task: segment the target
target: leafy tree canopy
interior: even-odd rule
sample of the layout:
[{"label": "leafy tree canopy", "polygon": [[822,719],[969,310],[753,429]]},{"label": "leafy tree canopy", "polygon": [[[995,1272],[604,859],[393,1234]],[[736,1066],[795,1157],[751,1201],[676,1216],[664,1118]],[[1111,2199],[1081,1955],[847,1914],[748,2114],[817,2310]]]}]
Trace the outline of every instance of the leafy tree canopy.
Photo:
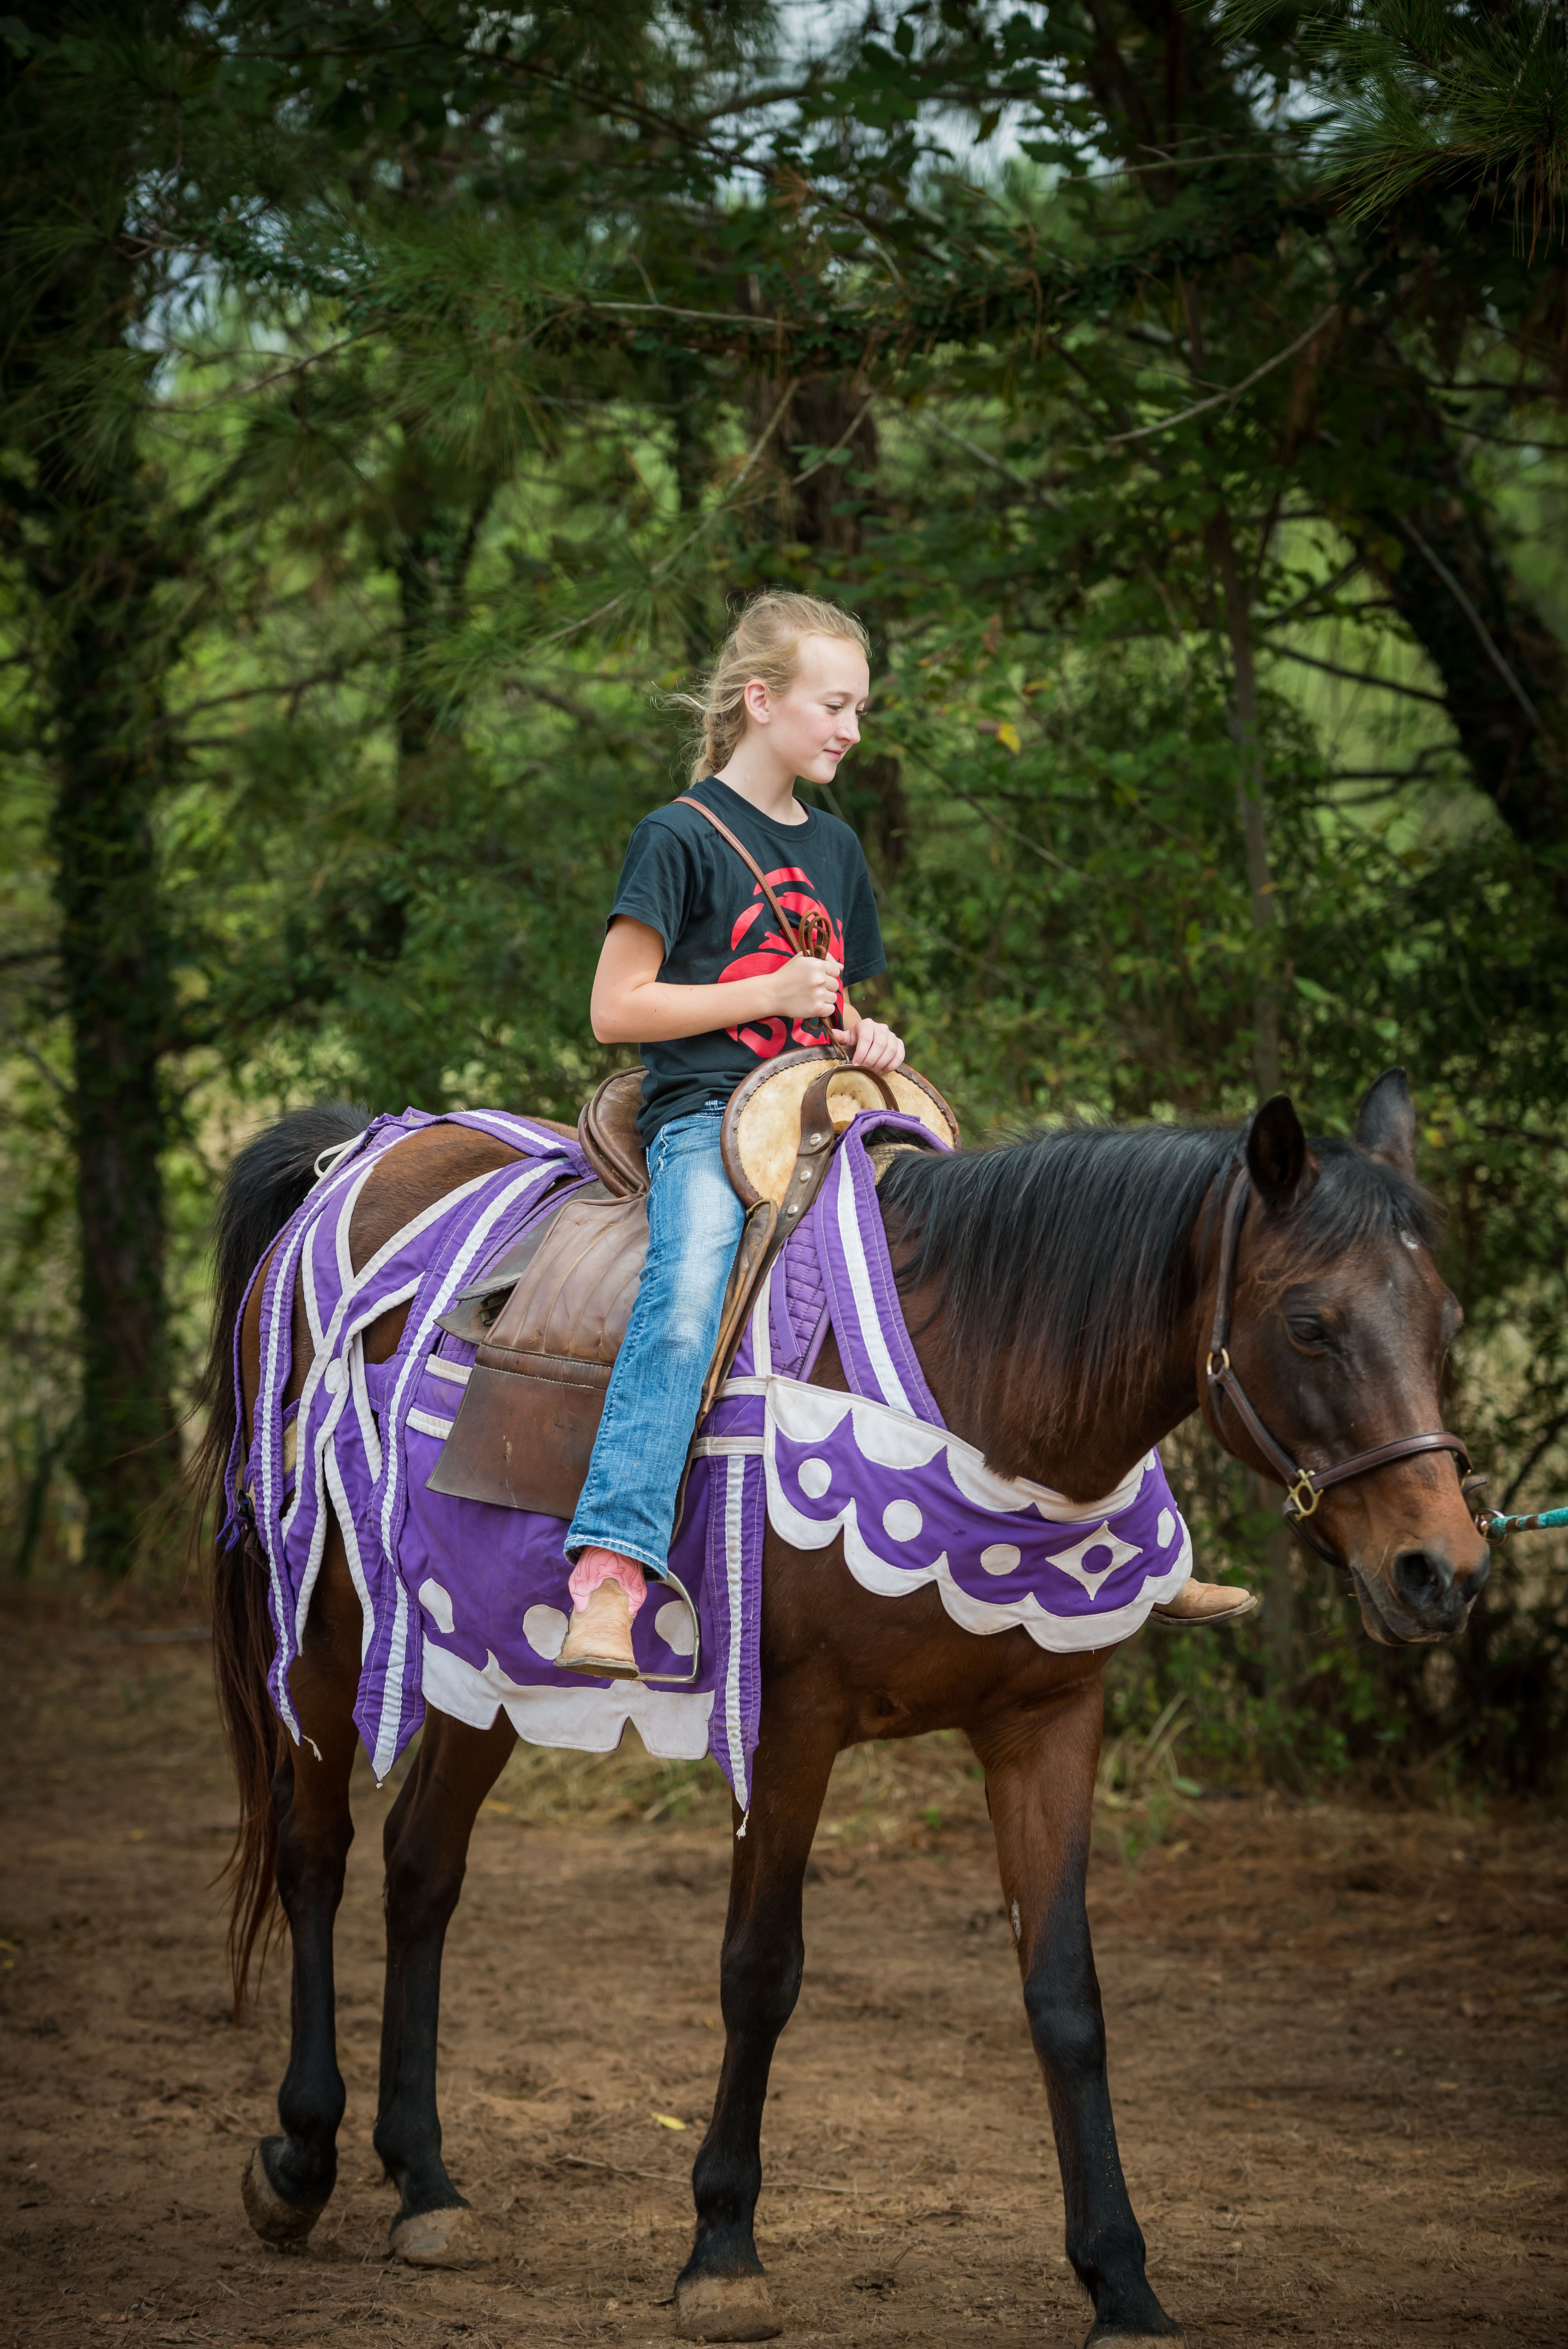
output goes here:
[{"label": "leafy tree canopy", "polygon": [[[583,7],[167,5],[24,7],[0,24],[8,259],[0,465],[9,748],[13,1194],[5,1275],[26,1343],[12,1400],[15,1535],[28,1559],[77,1537],[110,1565],[161,1476],[131,1474],[176,1402],[200,1310],[199,1235],[212,1175],[246,1120],[330,1085],[386,1107],[491,1099],[567,1115],[604,1063],[587,1030],[588,982],[625,834],[684,772],[669,695],[691,678],[738,599],[773,580],[830,593],[865,615],[878,650],[874,718],[837,802],[865,839],[890,943],[888,1004],[972,1131],[1046,1115],[1236,1116],[1281,1082],[1330,1131],[1388,1061],[1409,1065],[1470,1330],[1452,1409],[1504,1488],[1565,1475],[1563,1154],[1568,723],[1560,561],[1565,325],[1558,180],[1564,26],[1543,7],[1037,5]],[[1495,1771],[1558,1734],[1556,1585],[1511,1584],[1454,1665],[1358,1661],[1342,1601],[1274,1552],[1274,1619],[1213,1704],[1215,1735],[1373,1751],[1390,1709],[1409,1755],[1460,1737]],[[1197,1446],[1185,1468],[1212,1547],[1256,1548],[1255,1495]],[[1126,1683],[1128,1704],[1168,1701],[1180,1662]],[[69,1282],[99,1343],[70,1333]]]}]

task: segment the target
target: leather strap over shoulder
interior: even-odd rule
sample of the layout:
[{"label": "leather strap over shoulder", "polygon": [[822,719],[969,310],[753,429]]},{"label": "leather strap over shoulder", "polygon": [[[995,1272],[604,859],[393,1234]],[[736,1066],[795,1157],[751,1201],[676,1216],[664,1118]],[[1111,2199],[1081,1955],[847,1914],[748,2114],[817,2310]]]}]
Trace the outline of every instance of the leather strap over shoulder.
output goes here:
[{"label": "leather strap over shoulder", "polygon": [[[801,940],[799,926],[790,920],[758,864],[729,826],[708,807],[690,793],[682,793],[674,803],[688,805],[703,817],[740,859],[758,885],[783,937],[794,944],[797,952],[810,953],[813,950]],[[832,1038],[828,1021],[821,1020],[823,1048],[841,1059],[849,1058],[843,1048]]]},{"label": "leather strap over shoulder", "polygon": [[753,875],[784,937],[795,937],[795,926],[789,921],[759,866],[735,833],[718,815],[690,793],[682,793],[674,803],[688,805],[700,814],[726,842]]}]

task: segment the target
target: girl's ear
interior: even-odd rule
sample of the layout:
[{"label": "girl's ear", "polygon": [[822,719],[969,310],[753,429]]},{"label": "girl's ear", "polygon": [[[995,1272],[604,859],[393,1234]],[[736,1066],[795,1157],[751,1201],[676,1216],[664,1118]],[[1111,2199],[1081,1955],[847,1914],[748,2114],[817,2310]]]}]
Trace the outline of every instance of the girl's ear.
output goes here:
[{"label": "girl's ear", "polygon": [[748,716],[753,722],[765,725],[772,720],[771,698],[767,685],[760,678],[753,678],[748,682],[743,690],[743,703]]}]

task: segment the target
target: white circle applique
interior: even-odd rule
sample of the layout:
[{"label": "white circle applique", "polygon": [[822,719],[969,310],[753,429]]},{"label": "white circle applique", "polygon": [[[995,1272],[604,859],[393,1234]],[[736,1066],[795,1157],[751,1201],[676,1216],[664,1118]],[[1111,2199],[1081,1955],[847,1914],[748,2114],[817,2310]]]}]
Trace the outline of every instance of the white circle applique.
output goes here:
[{"label": "white circle applique", "polygon": [[923,1529],[923,1516],[918,1506],[908,1499],[899,1498],[889,1503],[882,1513],[882,1526],[892,1540],[903,1543],[915,1538]]},{"label": "white circle applique", "polygon": [[540,1603],[526,1610],[522,1625],[524,1635],[534,1652],[546,1661],[553,1661],[558,1656],[566,1636],[568,1619],[563,1610]]},{"label": "white circle applique", "polygon": [[655,1630],[674,1653],[687,1658],[693,1653],[695,1642],[693,1624],[686,1606],[678,1599],[662,1605],[654,1619]]},{"label": "white circle applique", "polygon": [[1158,1545],[1162,1550],[1170,1546],[1175,1533],[1175,1518],[1169,1509],[1161,1511],[1156,1529]]},{"label": "white circle applique", "polygon": [[417,1595],[419,1602],[443,1634],[451,1635],[455,1619],[452,1599],[448,1590],[433,1578],[427,1578],[419,1586]]},{"label": "white circle applique", "polygon": [[1006,1543],[996,1543],[987,1547],[981,1552],[979,1563],[986,1573],[996,1576],[1011,1573],[1020,1565],[1021,1552],[1017,1546]]},{"label": "white circle applique", "polygon": [[812,1455],[802,1462],[798,1472],[798,1481],[803,1492],[811,1499],[819,1499],[828,1492],[832,1481],[832,1472],[829,1461]]}]

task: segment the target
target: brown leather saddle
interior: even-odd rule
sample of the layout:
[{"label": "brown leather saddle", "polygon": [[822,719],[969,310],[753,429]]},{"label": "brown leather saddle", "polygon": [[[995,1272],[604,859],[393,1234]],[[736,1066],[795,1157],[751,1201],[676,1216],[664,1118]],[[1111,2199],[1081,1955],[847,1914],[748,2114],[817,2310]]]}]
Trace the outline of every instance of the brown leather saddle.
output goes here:
[{"label": "brown leather saddle", "polygon": [[[428,1482],[431,1490],[570,1518],[585,1477],[611,1373],[635,1299],[648,1242],[646,1158],[635,1125],[644,1074],[639,1066],[607,1078],[582,1111],[577,1137],[596,1179],[571,1194],[456,1299],[439,1326],[478,1348],[453,1429]],[[700,1409],[706,1412],[733,1355],[758,1286],[773,1255],[817,1196],[839,1136],[858,1111],[880,1107],[914,1116],[935,1135],[958,1146],[958,1123],[939,1092],[911,1070],[874,1077],[819,1047],[781,1055],[746,1080],[729,1100],[720,1130],[725,1165],[747,1211]]]}]

